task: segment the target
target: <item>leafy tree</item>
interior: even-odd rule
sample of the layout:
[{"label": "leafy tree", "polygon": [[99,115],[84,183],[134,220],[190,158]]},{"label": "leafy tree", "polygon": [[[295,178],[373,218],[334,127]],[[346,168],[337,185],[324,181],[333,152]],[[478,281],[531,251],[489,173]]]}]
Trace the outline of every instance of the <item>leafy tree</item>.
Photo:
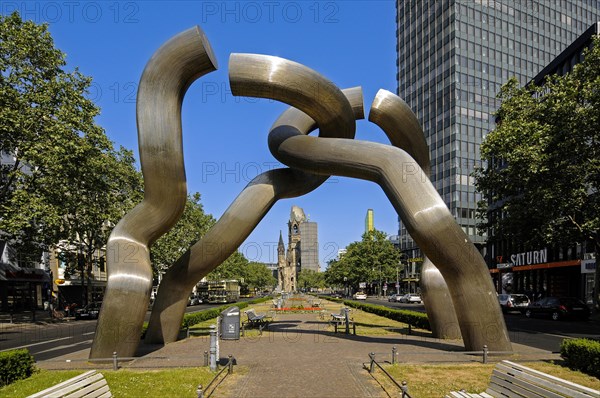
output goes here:
[{"label": "leafy tree", "polygon": [[0,222],[1,238],[8,241],[19,253],[21,264],[40,261],[42,251],[61,242],[62,248],[78,251],[78,268],[90,267],[91,253],[104,245],[111,226],[139,199],[141,192],[141,176],[135,169],[132,153],[123,149],[115,150],[112,143],[94,120],[100,110],[86,97],[92,80],[75,69],[72,73],[65,71],[65,55],[55,47],[46,25],[37,25],[30,21],[23,21],[16,12],[8,16],[0,16],[0,150],[2,157],[0,164]]},{"label": "leafy tree", "polygon": [[503,86],[499,95],[503,103],[497,113],[500,121],[481,146],[481,157],[489,166],[480,168],[475,173],[477,190],[483,193],[485,201],[479,204],[478,215],[482,220],[479,226],[481,231],[491,230],[490,239],[502,239],[530,246],[553,244],[570,244],[587,240],[595,242],[596,254],[600,246],[600,62],[600,39],[596,38],[592,50],[586,53],[584,61],[576,66],[572,72],[564,76],[551,76],[540,86],[519,87],[516,80],[512,79]]},{"label": "leafy tree", "polygon": [[167,233],[159,238],[151,248],[151,259],[155,278],[159,272],[164,272],[184,253],[204,235],[210,228],[215,223],[215,219],[210,214],[206,214],[200,201],[201,196],[198,192],[188,196],[183,215],[172,229]]},{"label": "leafy tree", "polygon": [[301,270],[298,274],[298,288],[308,291],[311,289],[318,289],[326,287],[325,277],[325,273],[318,272],[311,270]]},{"label": "leafy tree", "polygon": [[393,244],[387,239],[387,235],[383,231],[373,230],[362,235],[362,240],[358,242],[354,242],[349,245],[345,254],[338,260],[331,261],[328,268],[325,273],[325,279],[330,285],[341,286],[353,286],[356,290],[361,282],[374,283],[381,289],[380,282],[385,282],[388,280],[395,280],[396,276],[396,270],[400,265],[400,252],[394,248]]},{"label": "leafy tree", "polygon": [[234,279],[240,281],[245,288],[249,290],[266,288],[275,286],[277,282],[273,276],[271,271],[263,263],[249,262],[242,253],[236,251],[225,261],[211,272],[206,279],[213,280]]},{"label": "leafy tree", "polygon": [[274,277],[272,271],[267,268],[265,264],[256,262],[250,262],[245,269],[246,269],[246,274],[244,278],[245,282],[249,288],[254,288],[260,290],[268,288],[273,288],[277,284],[277,280]]}]

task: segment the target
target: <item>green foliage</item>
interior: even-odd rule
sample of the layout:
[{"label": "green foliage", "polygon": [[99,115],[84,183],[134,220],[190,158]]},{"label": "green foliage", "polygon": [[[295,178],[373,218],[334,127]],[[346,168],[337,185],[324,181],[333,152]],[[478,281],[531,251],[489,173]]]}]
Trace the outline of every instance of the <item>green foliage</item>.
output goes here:
[{"label": "green foliage", "polygon": [[[475,173],[477,190],[483,193],[485,200],[480,203],[478,215],[483,221],[478,225],[481,231],[493,230],[492,239],[507,239],[533,246],[552,244],[568,244],[589,239],[599,242],[598,232],[600,224],[600,40],[596,37],[592,51],[586,52],[584,61],[576,66],[572,72],[564,76],[549,76],[542,86],[519,87],[514,77],[503,86],[499,95],[503,103],[497,113],[500,121],[481,146],[481,159],[488,167],[479,168]],[[489,203],[501,206],[502,217],[489,214]]]},{"label": "green foliage", "polygon": [[182,324],[183,329],[190,327],[204,321],[216,318],[221,314],[221,312],[233,306],[237,306],[241,310],[251,305],[258,304],[272,299],[272,297],[263,297],[257,299],[225,305],[189,314],[185,314]]},{"label": "green foliage", "polygon": [[317,272],[312,270],[301,270],[298,274],[298,281],[297,286],[299,289],[303,289],[307,291],[314,289],[325,288],[326,284],[325,278],[325,274],[321,272]]},{"label": "green foliage", "polygon": [[560,349],[561,356],[566,362],[569,368],[581,371],[595,377],[600,378],[600,342],[598,341],[587,339],[566,339],[562,341]]},{"label": "green foliage", "polygon": [[363,282],[396,280],[396,271],[399,266],[400,260],[400,253],[387,238],[386,233],[376,230],[363,234],[361,242],[352,242],[347,248],[347,252],[338,260],[331,261],[325,273],[325,279],[330,286],[344,286],[345,284],[358,288],[359,283]]},{"label": "green foliage", "polygon": [[16,12],[8,16],[0,16],[0,152],[10,155],[3,158],[0,167],[0,228],[4,236],[19,253],[21,263],[39,260],[41,251],[61,241],[65,242],[63,248],[79,252],[86,260],[89,268],[93,250],[104,246],[112,225],[139,200],[142,190],[140,173],[135,170],[133,154],[125,149],[115,150],[104,131],[94,120],[101,110],[86,97],[92,81],[77,71],[65,72],[65,55],[55,47],[46,25],[37,25],[30,21],[23,21]]},{"label": "green foliage", "polygon": [[12,383],[17,380],[25,379],[31,376],[36,371],[34,357],[25,349],[18,350],[0,352],[0,378],[0,386],[4,386]]},{"label": "green foliage", "polygon": [[201,197],[198,192],[188,196],[183,215],[171,230],[156,241],[151,248],[151,257],[154,275],[160,272],[164,272],[207,232],[214,224],[216,220],[210,214],[206,214],[200,201]]},{"label": "green foliage", "polygon": [[381,305],[377,305],[348,300],[338,299],[326,296],[322,296],[321,298],[331,301],[340,302],[349,307],[352,307],[390,319],[408,324],[422,329],[431,330],[428,319],[426,314],[414,311],[406,310],[398,310],[389,308]]},{"label": "green foliage", "polygon": [[214,280],[233,279],[238,280],[244,284],[249,289],[261,289],[275,286],[277,282],[273,276],[271,271],[267,268],[265,264],[254,262],[249,262],[240,252],[236,251],[225,261],[211,272],[207,277],[210,280]]}]

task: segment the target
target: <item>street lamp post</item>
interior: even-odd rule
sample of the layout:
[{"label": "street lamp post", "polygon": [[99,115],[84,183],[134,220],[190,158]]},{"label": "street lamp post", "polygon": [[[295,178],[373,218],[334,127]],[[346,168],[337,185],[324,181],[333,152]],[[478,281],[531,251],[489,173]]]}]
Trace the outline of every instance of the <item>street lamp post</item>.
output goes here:
[{"label": "street lamp post", "polygon": [[[400,294],[399,289],[399,264],[396,268],[396,294],[398,295]],[[400,263],[401,265],[401,262]]]}]

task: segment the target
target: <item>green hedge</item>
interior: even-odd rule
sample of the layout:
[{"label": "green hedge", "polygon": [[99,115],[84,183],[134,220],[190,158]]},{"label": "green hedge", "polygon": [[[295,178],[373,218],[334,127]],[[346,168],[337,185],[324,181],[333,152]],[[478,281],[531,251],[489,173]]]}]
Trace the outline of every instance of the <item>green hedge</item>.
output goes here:
[{"label": "green hedge", "polygon": [[600,378],[600,342],[598,341],[587,339],[565,339],[562,343],[560,349],[561,356],[566,362],[571,369],[579,370],[595,377]]},{"label": "green hedge", "polygon": [[406,310],[398,310],[389,308],[384,306],[348,300],[338,299],[326,296],[319,296],[322,298],[331,301],[340,302],[349,307],[360,309],[366,312],[372,313],[390,319],[405,323],[422,329],[431,330],[428,319],[426,314],[414,311]]},{"label": "green hedge", "polygon": [[[241,309],[246,308],[250,305],[261,303],[273,299],[269,296],[264,297],[242,302],[228,304],[213,308],[192,313],[185,314],[180,328],[185,329],[201,322],[218,317],[222,311],[233,306],[237,306]],[[145,322],[142,329],[142,338],[145,337],[148,325],[149,323]]]},{"label": "green hedge", "polygon": [[35,371],[34,359],[27,349],[20,349],[4,352],[0,352],[0,387],[13,383],[13,382],[21,379],[25,379],[31,376]]}]

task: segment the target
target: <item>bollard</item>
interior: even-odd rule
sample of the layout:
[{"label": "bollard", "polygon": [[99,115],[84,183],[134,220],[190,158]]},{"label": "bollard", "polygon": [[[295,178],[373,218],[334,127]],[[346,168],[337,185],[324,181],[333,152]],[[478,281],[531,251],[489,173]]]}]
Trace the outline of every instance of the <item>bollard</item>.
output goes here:
[{"label": "bollard", "polygon": [[117,352],[113,352],[113,356],[112,354],[113,360],[113,370],[118,370],[118,363]]},{"label": "bollard", "polygon": [[196,392],[197,394],[197,398],[204,398],[203,390],[202,389],[202,385],[198,385]]},{"label": "bollard", "polygon": [[228,375],[233,374],[233,359],[232,355],[229,355],[228,358],[229,358],[228,365]]},{"label": "bollard", "polygon": [[487,364],[488,354],[488,347],[489,346],[485,345],[483,347],[483,364]]},{"label": "bollard", "polygon": [[186,338],[189,339],[190,335],[190,330],[189,325],[186,329]]},{"label": "bollard", "polygon": [[245,337],[245,325],[246,324],[242,323],[241,328],[241,336],[244,337]]},{"label": "bollard", "polygon": [[408,335],[411,335],[412,334],[411,325],[409,322],[408,327]]},{"label": "bollard", "polygon": [[209,365],[209,356],[208,351],[204,351],[204,366],[208,367]]},{"label": "bollard", "polygon": [[353,323],[353,335],[356,335],[356,325],[357,324]]},{"label": "bollard", "polygon": [[402,381],[401,392],[402,390],[402,398],[406,397],[408,396],[409,398],[408,391],[407,383],[406,381]]},{"label": "bollard", "polygon": [[211,325],[209,335],[210,333],[210,361],[209,365],[211,371],[216,371],[217,369],[217,336],[216,327],[215,325]]},{"label": "bollard", "polygon": [[375,354],[376,353],[372,352],[369,354],[370,360],[371,358],[369,373],[373,373],[374,372]]},{"label": "bollard", "polygon": [[392,351],[392,358],[391,363],[394,364],[396,363],[397,347],[395,346],[393,346]]}]

